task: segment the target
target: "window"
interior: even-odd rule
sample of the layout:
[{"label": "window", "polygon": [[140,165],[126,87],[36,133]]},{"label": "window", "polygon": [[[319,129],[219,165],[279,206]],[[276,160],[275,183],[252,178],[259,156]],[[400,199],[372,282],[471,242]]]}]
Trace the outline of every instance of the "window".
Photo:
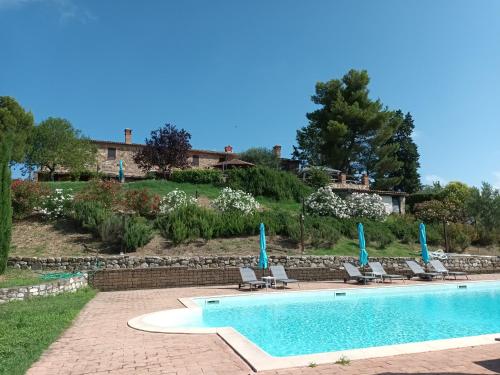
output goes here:
[{"label": "window", "polygon": [[192,158],[192,166],[199,166],[199,157],[200,159],[199,155],[193,155]]},{"label": "window", "polygon": [[116,158],[116,148],[108,148],[107,151],[107,159],[110,160],[115,160]]}]

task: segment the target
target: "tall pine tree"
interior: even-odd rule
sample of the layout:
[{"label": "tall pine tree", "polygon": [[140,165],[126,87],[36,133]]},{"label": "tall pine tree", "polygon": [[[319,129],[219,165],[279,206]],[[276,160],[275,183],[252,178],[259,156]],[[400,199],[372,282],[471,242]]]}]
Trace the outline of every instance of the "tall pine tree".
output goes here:
[{"label": "tall pine tree", "polygon": [[391,144],[398,145],[398,150],[396,153],[397,158],[402,164],[401,168],[392,170],[391,177],[400,179],[400,182],[394,185],[396,190],[400,190],[409,193],[413,193],[421,189],[420,176],[417,169],[420,167],[418,147],[413,140],[412,137],[415,127],[413,119],[409,112],[405,115],[400,111],[398,110],[395,115],[402,120],[400,125],[390,141]]},{"label": "tall pine tree", "polygon": [[11,189],[11,176],[9,163],[11,158],[11,142],[4,138],[0,142],[0,275],[6,270],[8,256],[10,249],[12,222]]},{"label": "tall pine tree", "polygon": [[317,110],[306,115],[309,121],[308,125],[297,131],[297,145],[294,149],[294,157],[307,164],[328,166],[345,172],[352,175],[367,173],[378,187],[391,188],[399,182],[399,177],[389,175],[391,171],[401,166],[396,157],[397,147],[389,142],[398,126],[393,112],[384,107],[380,100],[373,100],[369,98],[369,77],[366,71],[351,70],[340,79],[317,83],[316,92],[312,99],[314,103],[320,106]]}]

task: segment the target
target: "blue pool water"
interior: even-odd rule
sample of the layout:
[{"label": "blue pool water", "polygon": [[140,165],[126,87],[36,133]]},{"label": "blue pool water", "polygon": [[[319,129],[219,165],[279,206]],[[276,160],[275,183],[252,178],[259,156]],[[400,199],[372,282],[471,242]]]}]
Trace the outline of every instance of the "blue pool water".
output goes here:
[{"label": "blue pool water", "polygon": [[289,356],[395,344],[487,334],[500,332],[500,282],[463,283],[467,288],[458,288],[458,284],[401,287],[290,293],[277,294],[273,293],[232,297],[194,299],[202,309],[202,317],[186,326],[221,327],[231,326],[273,356]]}]

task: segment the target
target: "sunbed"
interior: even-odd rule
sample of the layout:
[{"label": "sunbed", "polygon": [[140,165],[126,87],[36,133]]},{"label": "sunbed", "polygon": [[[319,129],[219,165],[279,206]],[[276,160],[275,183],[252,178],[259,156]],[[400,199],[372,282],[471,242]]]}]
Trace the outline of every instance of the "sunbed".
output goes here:
[{"label": "sunbed", "polygon": [[353,264],[349,263],[344,263],[344,267],[348,275],[348,278],[344,278],[344,282],[346,282],[349,280],[356,280],[357,282],[366,284],[369,281],[375,280],[377,278],[374,276],[363,275]]},{"label": "sunbed", "polygon": [[448,271],[445,266],[444,266],[440,260],[434,259],[436,260],[431,260],[430,263],[433,268],[436,272],[440,273],[444,276],[442,277],[450,276],[454,276],[455,280],[458,276],[465,276],[468,280],[468,276],[466,272],[456,271]]},{"label": "sunbed", "polygon": [[387,274],[380,262],[369,262],[369,265],[372,271],[372,274],[377,277],[381,278],[383,283],[386,279],[387,279],[391,281],[392,283],[392,280],[403,280],[406,278],[402,275],[391,274]]},{"label": "sunbed", "polygon": [[239,290],[242,286],[247,285],[249,285],[250,289],[259,287],[260,286],[266,286],[266,282],[257,279],[255,273],[251,268],[247,267],[241,267],[239,269],[242,281],[241,281],[238,286]]},{"label": "sunbed", "polygon": [[441,273],[433,272],[426,272],[419,264],[414,261],[406,261],[406,263],[412,272],[414,276],[421,278],[419,279],[427,280],[431,280],[436,277],[443,277]]},{"label": "sunbed", "polygon": [[287,286],[287,284],[292,283],[297,283],[300,288],[299,280],[293,279],[288,278],[288,277],[284,268],[281,264],[276,266],[270,266],[270,270],[272,275],[276,280],[276,282],[281,282],[283,285],[283,287]]}]

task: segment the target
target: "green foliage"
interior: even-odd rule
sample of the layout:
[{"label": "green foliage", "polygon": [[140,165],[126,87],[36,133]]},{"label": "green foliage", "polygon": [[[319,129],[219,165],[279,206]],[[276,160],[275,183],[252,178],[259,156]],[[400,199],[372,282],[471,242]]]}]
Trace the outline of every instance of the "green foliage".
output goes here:
[{"label": "green foliage", "polygon": [[274,170],[269,168],[261,167],[256,168],[234,169],[227,171],[227,185],[233,189],[243,190],[255,196],[260,196],[269,197],[278,200],[294,200],[298,202],[311,191],[297,176],[287,172]]},{"label": "green foliage", "polygon": [[468,199],[466,203],[467,211],[469,214],[478,225],[486,231],[493,231],[500,232],[500,192],[489,184],[483,182],[481,189],[476,188],[472,188]]},{"label": "green foliage", "polygon": [[309,169],[308,173],[307,184],[312,187],[316,189],[323,187],[329,184],[331,180],[330,176],[325,170],[320,167],[313,167]]},{"label": "green foliage", "polygon": [[9,140],[3,138],[0,142],[0,275],[5,271],[7,264],[8,256],[10,249],[12,229],[12,214],[11,191],[11,174],[9,164],[11,157],[11,152],[12,148]]},{"label": "green foliage", "polygon": [[95,201],[85,201],[81,200],[79,201],[75,201],[73,205],[72,217],[78,224],[84,228],[89,230],[97,234],[99,233],[99,227],[111,214],[110,210],[108,209],[100,203]]},{"label": "green foliage", "polygon": [[368,95],[369,76],[366,71],[350,70],[343,78],[317,83],[315,95],[311,98],[320,108],[306,115],[309,121],[308,125],[297,131],[297,146],[294,151],[294,156],[303,162],[314,165],[326,165],[353,174],[366,171],[375,178],[375,182],[386,187],[395,185],[400,182],[400,178],[390,176],[390,172],[400,167],[402,163],[397,160],[396,153],[399,147],[390,141],[402,120],[386,109],[380,101],[370,99]]},{"label": "green foliage", "polygon": [[98,234],[102,241],[113,244],[121,244],[123,240],[124,230],[124,217],[115,214],[111,214],[106,216],[102,222],[98,226]]},{"label": "green foliage", "polygon": [[472,226],[457,223],[453,223],[448,226],[448,230],[449,246],[452,251],[461,252],[468,248],[475,239],[477,234]]},{"label": "green foliage", "polygon": [[151,225],[147,221],[147,220],[141,217],[134,216],[126,219],[122,242],[124,247],[128,251],[132,251],[138,248],[146,245],[150,242],[153,237],[153,229]]},{"label": "green foliage", "polygon": [[261,147],[255,147],[239,153],[239,159],[248,162],[252,163],[258,166],[267,167],[273,169],[280,169],[280,160],[272,150],[267,148]]},{"label": "green foliage", "polygon": [[63,168],[68,169],[73,173],[82,173],[95,164],[96,154],[97,150],[90,140],[82,136],[79,130],[75,129],[68,120],[50,117],[35,127],[31,143],[26,158],[26,164],[32,167],[37,167],[43,170],[47,170],[52,181],[57,168]]},{"label": "green foliage", "polygon": [[87,302],[95,296],[96,292],[88,287],[72,293],[66,293],[49,297],[37,297],[24,301],[14,301],[0,305],[0,375],[20,375],[25,374],[32,364],[37,361],[45,349],[62,334],[65,329],[69,327],[74,319]]},{"label": "green foliage", "polygon": [[23,219],[33,214],[34,209],[41,206],[43,199],[49,195],[51,191],[47,186],[40,183],[26,180],[14,180],[11,185],[12,195],[12,199],[13,217],[17,219]]},{"label": "green foliage", "polygon": [[216,169],[186,169],[184,170],[175,170],[171,173],[170,178],[171,181],[180,183],[207,184],[220,185],[223,179],[222,172]]},{"label": "green foliage", "polygon": [[403,113],[399,110],[394,114],[402,119],[400,125],[390,140],[391,143],[400,145],[396,153],[397,159],[403,163],[401,167],[390,172],[391,177],[400,177],[400,182],[394,186],[394,189],[406,192],[411,194],[417,192],[421,187],[420,176],[417,169],[420,167],[419,157],[420,157],[417,146],[413,140],[412,136],[415,128],[412,116],[409,112],[403,117]]},{"label": "green foliage", "polygon": [[33,116],[31,112],[27,112],[18,104],[14,98],[6,96],[0,96],[0,140],[4,140],[10,137],[12,144],[12,150],[9,162],[21,162],[24,160],[26,149],[33,131],[34,121]]}]

